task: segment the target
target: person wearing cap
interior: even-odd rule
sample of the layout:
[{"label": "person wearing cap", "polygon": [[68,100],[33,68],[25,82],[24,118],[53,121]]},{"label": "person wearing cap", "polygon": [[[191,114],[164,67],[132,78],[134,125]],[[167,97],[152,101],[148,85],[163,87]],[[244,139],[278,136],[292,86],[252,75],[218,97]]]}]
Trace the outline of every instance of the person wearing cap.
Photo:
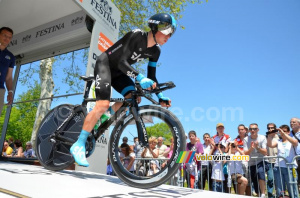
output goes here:
[{"label": "person wearing cap", "polygon": [[[216,144],[220,144],[224,146],[225,148],[225,152],[229,151],[228,150],[228,144],[231,140],[230,136],[224,133],[225,128],[223,123],[218,123],[216,126],[217,134],[213,136],[214,142]],[[223,186],[227,186],[227,182],[226,182],[228,178],[227,169],[227,164],[225,164],[224,171],[225,180],[223,182]],[[227,188],[225,188],[225,192],[228,193],[229,193],[229,189]],[[219,151],[216,149],[214,153],[215,154]]]},{"label": "person wearing cap", "polygon": [[[156,67],[161,51],[161,46],[168,42],[171,37],[176,31],[177,23],[175,19],[171,14],[165,13],[159,13],[149,17],[148,24],[150,31],[146,32],[140,29],[135,29],[129,32],[123,37],[115,43],[99,56],[97,57],[94,71],[96,99],[96,104],[92,111],[91,110],[85,119],[82,130],[78,139],[71,147],[70,151],[78,165],[88,167],[90,163],[86,160],[85,149],[85,144],[87,139],[97,122],[108,108],[110,103],[111,87],[112,87],[126,98],[131,98],[131,92],[136,91],[134,80],[138,82],[143,89],[154,89],[157,87],[158,81],[156,77]],[[147,77],[142,74],[131,65],[148,58]],[[171,107],[171,99],[164,96],[161,92],[156,94],[158,98],[159,102],[162,107]],[[115,113],[124,103],[120,102],[112,105],[112,109]],[[137,97],[137,103],[141,101],[141,97]]]},{"label": "person wearing cap", "polygon": [[23,154],[23,155],[25,158],[29,158],[36,157],[34,150],[32,148],[32,144],[29,140],[26,144],[26,148]]},{"label": "person wearing cap", "polygon": [[220,143],[224,144],[226,149],[224,150],[228,150],[227,149],[228,144],[231,140],[230,136],[224,133],[225,128],[223,123],[218,123],[216,126],[217,134],[213,136],[214,142],[215,144],[219,144]]}]

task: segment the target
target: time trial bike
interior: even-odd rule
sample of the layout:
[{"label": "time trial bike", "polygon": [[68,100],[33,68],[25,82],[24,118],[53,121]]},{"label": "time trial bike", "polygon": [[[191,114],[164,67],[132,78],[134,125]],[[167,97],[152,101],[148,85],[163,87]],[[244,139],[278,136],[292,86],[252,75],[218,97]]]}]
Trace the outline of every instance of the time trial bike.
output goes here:
[{"label": "time trial bike", "polygon": [[[95,143],[104,133],[111,126],[113,126],[108,144],[108,156],[114,172],[122,181],[131,186],[141,188],[151,188],[163,184],[178,171],[180,164],[176,162],[179,157],[181,151],[185,151],[186,139],[184,129],[176,116],[167,109],[157,106],[159,103],[150,96],[152,94],[164,91],[176,87],[173,82],[158,84],[158,88],[151,90],[143,90],[137,82],[136,85],[136,91],[131,92],[131,98],[112,98],[110,102],[123,102],[122,107],[96,129],[92,130],[86,142],[86,156],[90,157],[95,148]],[[77,140],[81,131],[87,112],[87,104],[91,102],[95,102],[95,98],[89,98],[90,88],[94,86],[94,77],[86,77],[82,76],[81,78],[86,81],[86,88],[84,94],[84,99],[81,105],[62,104],[54,108],[45,116],[40,125],[37,133],[36,142],[36,153],[41,165],[47,169],[55,171],[65,169],[75,162],[73,157],[70,152],[70,148]],[[171,144],[171,138],[174,142],[168,150],[168,158],[163,161],[164,165],[158,162],[158,172],[152,175],[146,174],[140,174],[130,171],[125,167],[124,158],[120,157],[122,152],[119,147],[122,142],[122,138],[126,136],[138,137],[138,144],[143,149],[149,149],[149,136],[162,136],[165,140],[165,144]],[[151,101],[154,105],[138,106],[137,97],[144,97]],[[145,168],[150,171],[150,165],[146,163]],[[134,166],[138,167],[135,161]]]}]

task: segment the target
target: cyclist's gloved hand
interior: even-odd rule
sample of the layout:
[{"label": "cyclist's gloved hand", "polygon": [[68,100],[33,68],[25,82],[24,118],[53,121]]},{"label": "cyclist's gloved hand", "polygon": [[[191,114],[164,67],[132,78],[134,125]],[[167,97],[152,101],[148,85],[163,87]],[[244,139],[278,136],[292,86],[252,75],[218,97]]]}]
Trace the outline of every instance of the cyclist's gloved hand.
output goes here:
[{"label": "cyclist's gloved hand", "polygon": [[[171,101],[169,97],[166,97],[162,95],[164,94],[160,93],[158,94],[157,95],[158,99],[159,97],[159,102],[160,102],[162,106],[169,107],[171,106]],[[165,103],[165,105],[163,104],[161,103]]]},{"label": "cyclist's gloved hand", "polygon": [[139,81],[142,88],[145,89],[152,87],[152,86],[154,83],[154,81],[150,79],[145,77],[144,75],[140,74],[136,77],[137,82],[138,81]]}]

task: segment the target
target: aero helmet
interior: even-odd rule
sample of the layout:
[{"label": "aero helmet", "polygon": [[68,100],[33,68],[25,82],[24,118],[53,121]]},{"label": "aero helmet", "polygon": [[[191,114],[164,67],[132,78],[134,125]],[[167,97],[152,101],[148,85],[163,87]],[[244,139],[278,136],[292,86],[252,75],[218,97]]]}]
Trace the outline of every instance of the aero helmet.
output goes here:
[{"label": "aero helmet", "polygon": [[158,31],[159,31],[166,35],[170,35],[171,36],[175,33],[177,25],[175,18],[171,15],[166,13],[158,13],[149,18],[148,22],[148,26],[149,26],[154,36]]}]

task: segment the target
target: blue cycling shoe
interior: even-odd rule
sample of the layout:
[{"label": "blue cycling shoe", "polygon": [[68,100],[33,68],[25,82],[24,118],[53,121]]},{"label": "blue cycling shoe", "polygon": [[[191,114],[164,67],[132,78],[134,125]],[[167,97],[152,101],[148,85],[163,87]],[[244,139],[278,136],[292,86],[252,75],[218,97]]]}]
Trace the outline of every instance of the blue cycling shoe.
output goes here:
[{"label": "blue cycling shoe", "polygon": [[81,166],[88,167],[89,165],[88,161],[86,159],[86,152],[85,145],[82,144],[78,142],[75,142],[70,149],[70,151],[74,158],[76,163]]}]

